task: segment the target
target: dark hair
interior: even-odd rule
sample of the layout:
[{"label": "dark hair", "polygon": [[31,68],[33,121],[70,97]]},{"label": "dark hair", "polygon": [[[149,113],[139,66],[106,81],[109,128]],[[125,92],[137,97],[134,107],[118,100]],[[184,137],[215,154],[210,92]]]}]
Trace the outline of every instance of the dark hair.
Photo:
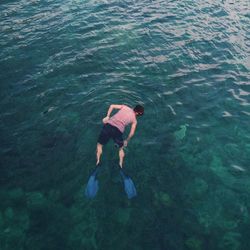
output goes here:
[{"label": "dark hair", "polygon": [[138,113],[138,115],[143,115],[144,113],[144,107],[140,105],[136,105],[134,109],[134,111]]}]

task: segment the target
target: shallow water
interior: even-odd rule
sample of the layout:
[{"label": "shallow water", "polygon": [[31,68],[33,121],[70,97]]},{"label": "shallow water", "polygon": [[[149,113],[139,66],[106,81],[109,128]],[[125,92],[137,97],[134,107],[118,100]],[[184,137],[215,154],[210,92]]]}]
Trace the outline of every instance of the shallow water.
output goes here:
[{"label": "shallow water", "polygon": [[[119,1],[115,0],[103,1],[61,1],[13,1],[8,0],[0,2],[0,102],[1,106],[0,133],[0,162],[1,166],[0,183],[0,249],[30,249],[34,250],[51,249],[85,249],[180,250],[185,249],[198,250],[205,249],[250,250],[249,210],[250,204],[250,110],[249,106],[250,84],[250,39],[250,5],[248,0],[182,1]],[[102,125],[101,121],[111,103],[134,105],[139,103],[145,106],[145,115],[138,120],[138,128],[126,151],[125,168],[136,184],[138,196],[130,201],[126,197],[117,167],[118,159],[116,150],[111,142],[105,147],[102,162],[103,168],[99,178],[100,187],[96,198],[91,202],[84,197],[84,190],[89,175],[94,167],[96,141]]]}]

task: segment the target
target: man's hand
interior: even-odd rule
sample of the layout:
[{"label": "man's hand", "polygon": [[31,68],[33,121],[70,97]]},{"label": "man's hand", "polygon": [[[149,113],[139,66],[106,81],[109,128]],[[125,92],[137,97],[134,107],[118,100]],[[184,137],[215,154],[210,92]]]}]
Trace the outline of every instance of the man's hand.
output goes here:
[{"label": "man's hand", "polygon": [[109,116],[105,116],[107,117],[103,118],[103,120],[102,120],[104,124],[106,124],[110,118]]},{"label": "man's hand", "polygon": [[128,143],[128,141],[126,140],[124,140],[123,145],[125,147],[127,147]]},{"label": "man's hand", "polygon": [[125,148],[126,147],[127,147],[129,141],[133,136],[136,129],[137,123],[138,122],[133,122],[135,123],[132,123],[131,129],[129,135],[126,140],[125,139],[123,143]]}]

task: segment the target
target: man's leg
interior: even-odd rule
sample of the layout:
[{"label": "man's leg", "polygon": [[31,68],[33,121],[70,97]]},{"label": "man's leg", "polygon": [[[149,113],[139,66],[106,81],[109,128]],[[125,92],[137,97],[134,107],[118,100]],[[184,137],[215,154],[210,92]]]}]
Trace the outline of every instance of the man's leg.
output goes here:
[{"label": "man's leg", "polygon": [[119,164],[122,169],[123,166],[123,160],[125,156],[125,153],[123,148],[122,146],[119,150]]},{"label": "man's leg", "polygon": [[102,153],[102,146],[103,148],[102,144],[98,143],[97,144],[96,154],[97,160],[96,165],[98,165],[100,161],[100,157]]}]

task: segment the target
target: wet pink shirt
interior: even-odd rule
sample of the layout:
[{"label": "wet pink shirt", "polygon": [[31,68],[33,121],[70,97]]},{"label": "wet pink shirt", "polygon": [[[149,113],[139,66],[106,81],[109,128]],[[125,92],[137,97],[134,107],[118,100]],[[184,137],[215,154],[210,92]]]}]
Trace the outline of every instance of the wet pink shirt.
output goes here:
[{"label": "wet pink shirt", "polygon": [[134,110],[129,107],[125,105],[122,105],[122,108],[113,116],[109,119],[107,123],[108,123],[113,126],[117,127],[123,134],[124,131],[126,126],[131,123],[136,122],[136,116],[134,112]]}]

